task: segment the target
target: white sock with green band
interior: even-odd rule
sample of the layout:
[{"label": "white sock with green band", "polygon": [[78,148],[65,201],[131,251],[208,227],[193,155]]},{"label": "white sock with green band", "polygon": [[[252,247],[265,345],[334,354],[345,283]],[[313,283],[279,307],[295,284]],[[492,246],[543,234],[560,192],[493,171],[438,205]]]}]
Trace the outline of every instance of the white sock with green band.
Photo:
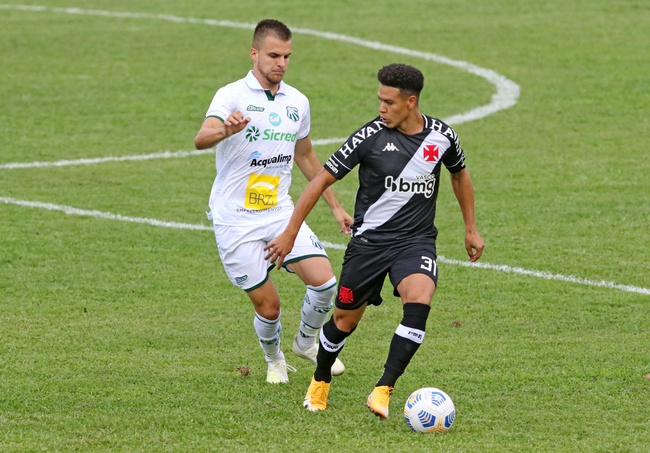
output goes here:
[{"label": "white sock with green band", "polygon": [[253,324],[259,340],[260,345],[265,354],[267,362],[284,358],[283,354],[280,350],[281,322],[280,323],[281,313],[276,320],[269,320],[262,317],[256,313]]},{"label": "white sock with green band", "polygon": [[307,285],[306,292],[302,302],[301,313],[301,320],[297,342],[300,349],[305,350],[317,342],[317,334],[328,318],[336,291],[336,278],[332,277],[329,281],[317,287]]}]

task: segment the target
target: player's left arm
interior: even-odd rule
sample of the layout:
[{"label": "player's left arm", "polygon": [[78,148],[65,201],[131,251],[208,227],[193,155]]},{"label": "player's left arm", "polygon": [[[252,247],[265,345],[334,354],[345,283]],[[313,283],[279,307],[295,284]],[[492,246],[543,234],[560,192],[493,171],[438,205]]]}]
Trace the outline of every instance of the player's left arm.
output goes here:
[{"label": "player's left arm", "polygon": [[[318,158],[314,150],[309,136],[302,139],[297,140],[295,150],[295,162],[309,182],[320,172],[323,167]],[[342,207],[331,188],[328,187],[323,193],[322,197],[327,203],[332,211],[335,218],[341,227],[340,232],[350,234],[350,227],[353,223],[353,219]]]},{"label": "player's left arm", "polygon": [[459,204],[462,214],[465,226],[466,233],[465,238],[465,246],[471,262],[477,261],[481,256],[484,250],[485,244],[477,229],[474,208],[474,192],[473,185],[468,170],[464,168],[458,172],[451,174],[451,181],[452,187]]}]

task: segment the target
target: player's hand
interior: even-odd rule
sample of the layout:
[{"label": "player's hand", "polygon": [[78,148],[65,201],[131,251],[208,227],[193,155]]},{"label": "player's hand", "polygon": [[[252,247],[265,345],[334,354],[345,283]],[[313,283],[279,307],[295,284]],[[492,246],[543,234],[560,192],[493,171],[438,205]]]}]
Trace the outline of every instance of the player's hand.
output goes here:
[{"label": "player's hand", "polygon": [[472,233],[467,233],[465,239],[465,247],[467,251],[469,258],[470,262],[474,262],[478,260],[481,256],[484,250],[485,244],[478,232],[474,232]]},{"label": "player's hand", "polygon": [[291,252],[296,237],[284,232],[277,237],[267,244],[263,251],[267,251],[265,259],[276,264],[278,270],[281,270],[285,257]]},{"label": "player's hand", "polygon": [[341,227],[339,233],[347,234],[351,234],[350,226],[352,225],[354,221],[352,217],[341,207],[333,211],[334,217]]},{"label": "player's hand", "polygon": [[227,117],[223,124],[226,128],[226,135],[230,136],[242,131],[251,120],[251,117],[244,117],[240,111],[235,111]]}]

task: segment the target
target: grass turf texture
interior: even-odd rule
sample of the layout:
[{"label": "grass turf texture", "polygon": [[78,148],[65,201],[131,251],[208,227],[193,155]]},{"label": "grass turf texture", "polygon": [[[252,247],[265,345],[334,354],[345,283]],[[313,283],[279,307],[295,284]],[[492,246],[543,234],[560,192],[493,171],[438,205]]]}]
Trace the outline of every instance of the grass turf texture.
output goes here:
[{"label": "grass turf texture", "polygon": [[[317,449],[356,451],[646,451],[650,442],[649,373],[650,314],[647,295],[444,264],[425,342],[392,396],[391,418],[381,423],[362,406],[381,370],[389,340],[400,317],[400,306],[387,289],[383,307],[369,310],[342,355],[349,370],[333,383],[328,412],[309,414],[300,405],[314,367],[290,355],[289,346],[298,322],[302,288],[292,276],[274,272],[283,299],[284,349],[298,371],[287,386],[266,386],[264,364],[252,330],[252,311],[247,298],[226,281],[210,231],[181,231],[0,204],[0,450],[5,451],[289,451]],[[374,2],[361,10],[351,2],[238,2],[222,9],[209,2],[51,1],[46,6],[151,13],[251,23],[274,16],[294,27],[329,31],[450,57],[494,70],[520,84],[522,94],[515,108],[457,126],[476,188],[478,225],[487,242],[484,261],[647,288],[650,208],[646,142],[650,102],[643,51],[650,39],[642,30],[650,18],[650,7],[641,1],[459,2]],[[247,54],[251,31],[155,20],[0,9],[0,136],[0,164],[188,150],[216,87],[243,76],[250,64]],[[494,88],[483,79],[435,63],[296,33],[288,81],[311,97],[314,139],[345,136],[376,113],[376,69],[398,60],[421,67],[426,77],[421,110],[442,118],[488,103]],[[211,155],[186,158],[57,168],[0,170],[0,196],[178,222],[201,224],[215,167]],[[436,385],[451,395],[458,412],[452,431],[442,436],[410,434],[401,416],[403,402],[415,388]],[[449,258],[464,260],[462,220],[448,182],[443,181],[438,213],[439,253]],[[343,244],[325,204],[320,204],[308,220],[322,240]],[[352,176],[333,187],[350,211],[357,181]],[[329,250],[337,275],[343,252]],[[334,145],[316,148],[323,160],[335,149]],[[297,172],[293,192],[297,198],[304,183]]]}]

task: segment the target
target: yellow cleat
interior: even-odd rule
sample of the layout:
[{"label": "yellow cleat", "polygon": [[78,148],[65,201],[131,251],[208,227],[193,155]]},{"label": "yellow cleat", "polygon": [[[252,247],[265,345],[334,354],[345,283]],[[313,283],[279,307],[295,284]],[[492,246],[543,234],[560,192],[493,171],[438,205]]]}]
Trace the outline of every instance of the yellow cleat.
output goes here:
[{"label": "yellow cleat", "polygon": [[387,419],[389,412],[389,406],[390,396],[395,388],[387,386],[379,386],[374,388],[372,392],[367,398],[366,405],[369,409],[369,410],[382,419]]},{"label": "yellow cleat", "polygon": [[325,410],[327,406],[327,400],[330,388],[330,384],[322,381],[317,381],[312,377],[310,385],[304,399],[303,404],[304,407],[313,412]]}]

